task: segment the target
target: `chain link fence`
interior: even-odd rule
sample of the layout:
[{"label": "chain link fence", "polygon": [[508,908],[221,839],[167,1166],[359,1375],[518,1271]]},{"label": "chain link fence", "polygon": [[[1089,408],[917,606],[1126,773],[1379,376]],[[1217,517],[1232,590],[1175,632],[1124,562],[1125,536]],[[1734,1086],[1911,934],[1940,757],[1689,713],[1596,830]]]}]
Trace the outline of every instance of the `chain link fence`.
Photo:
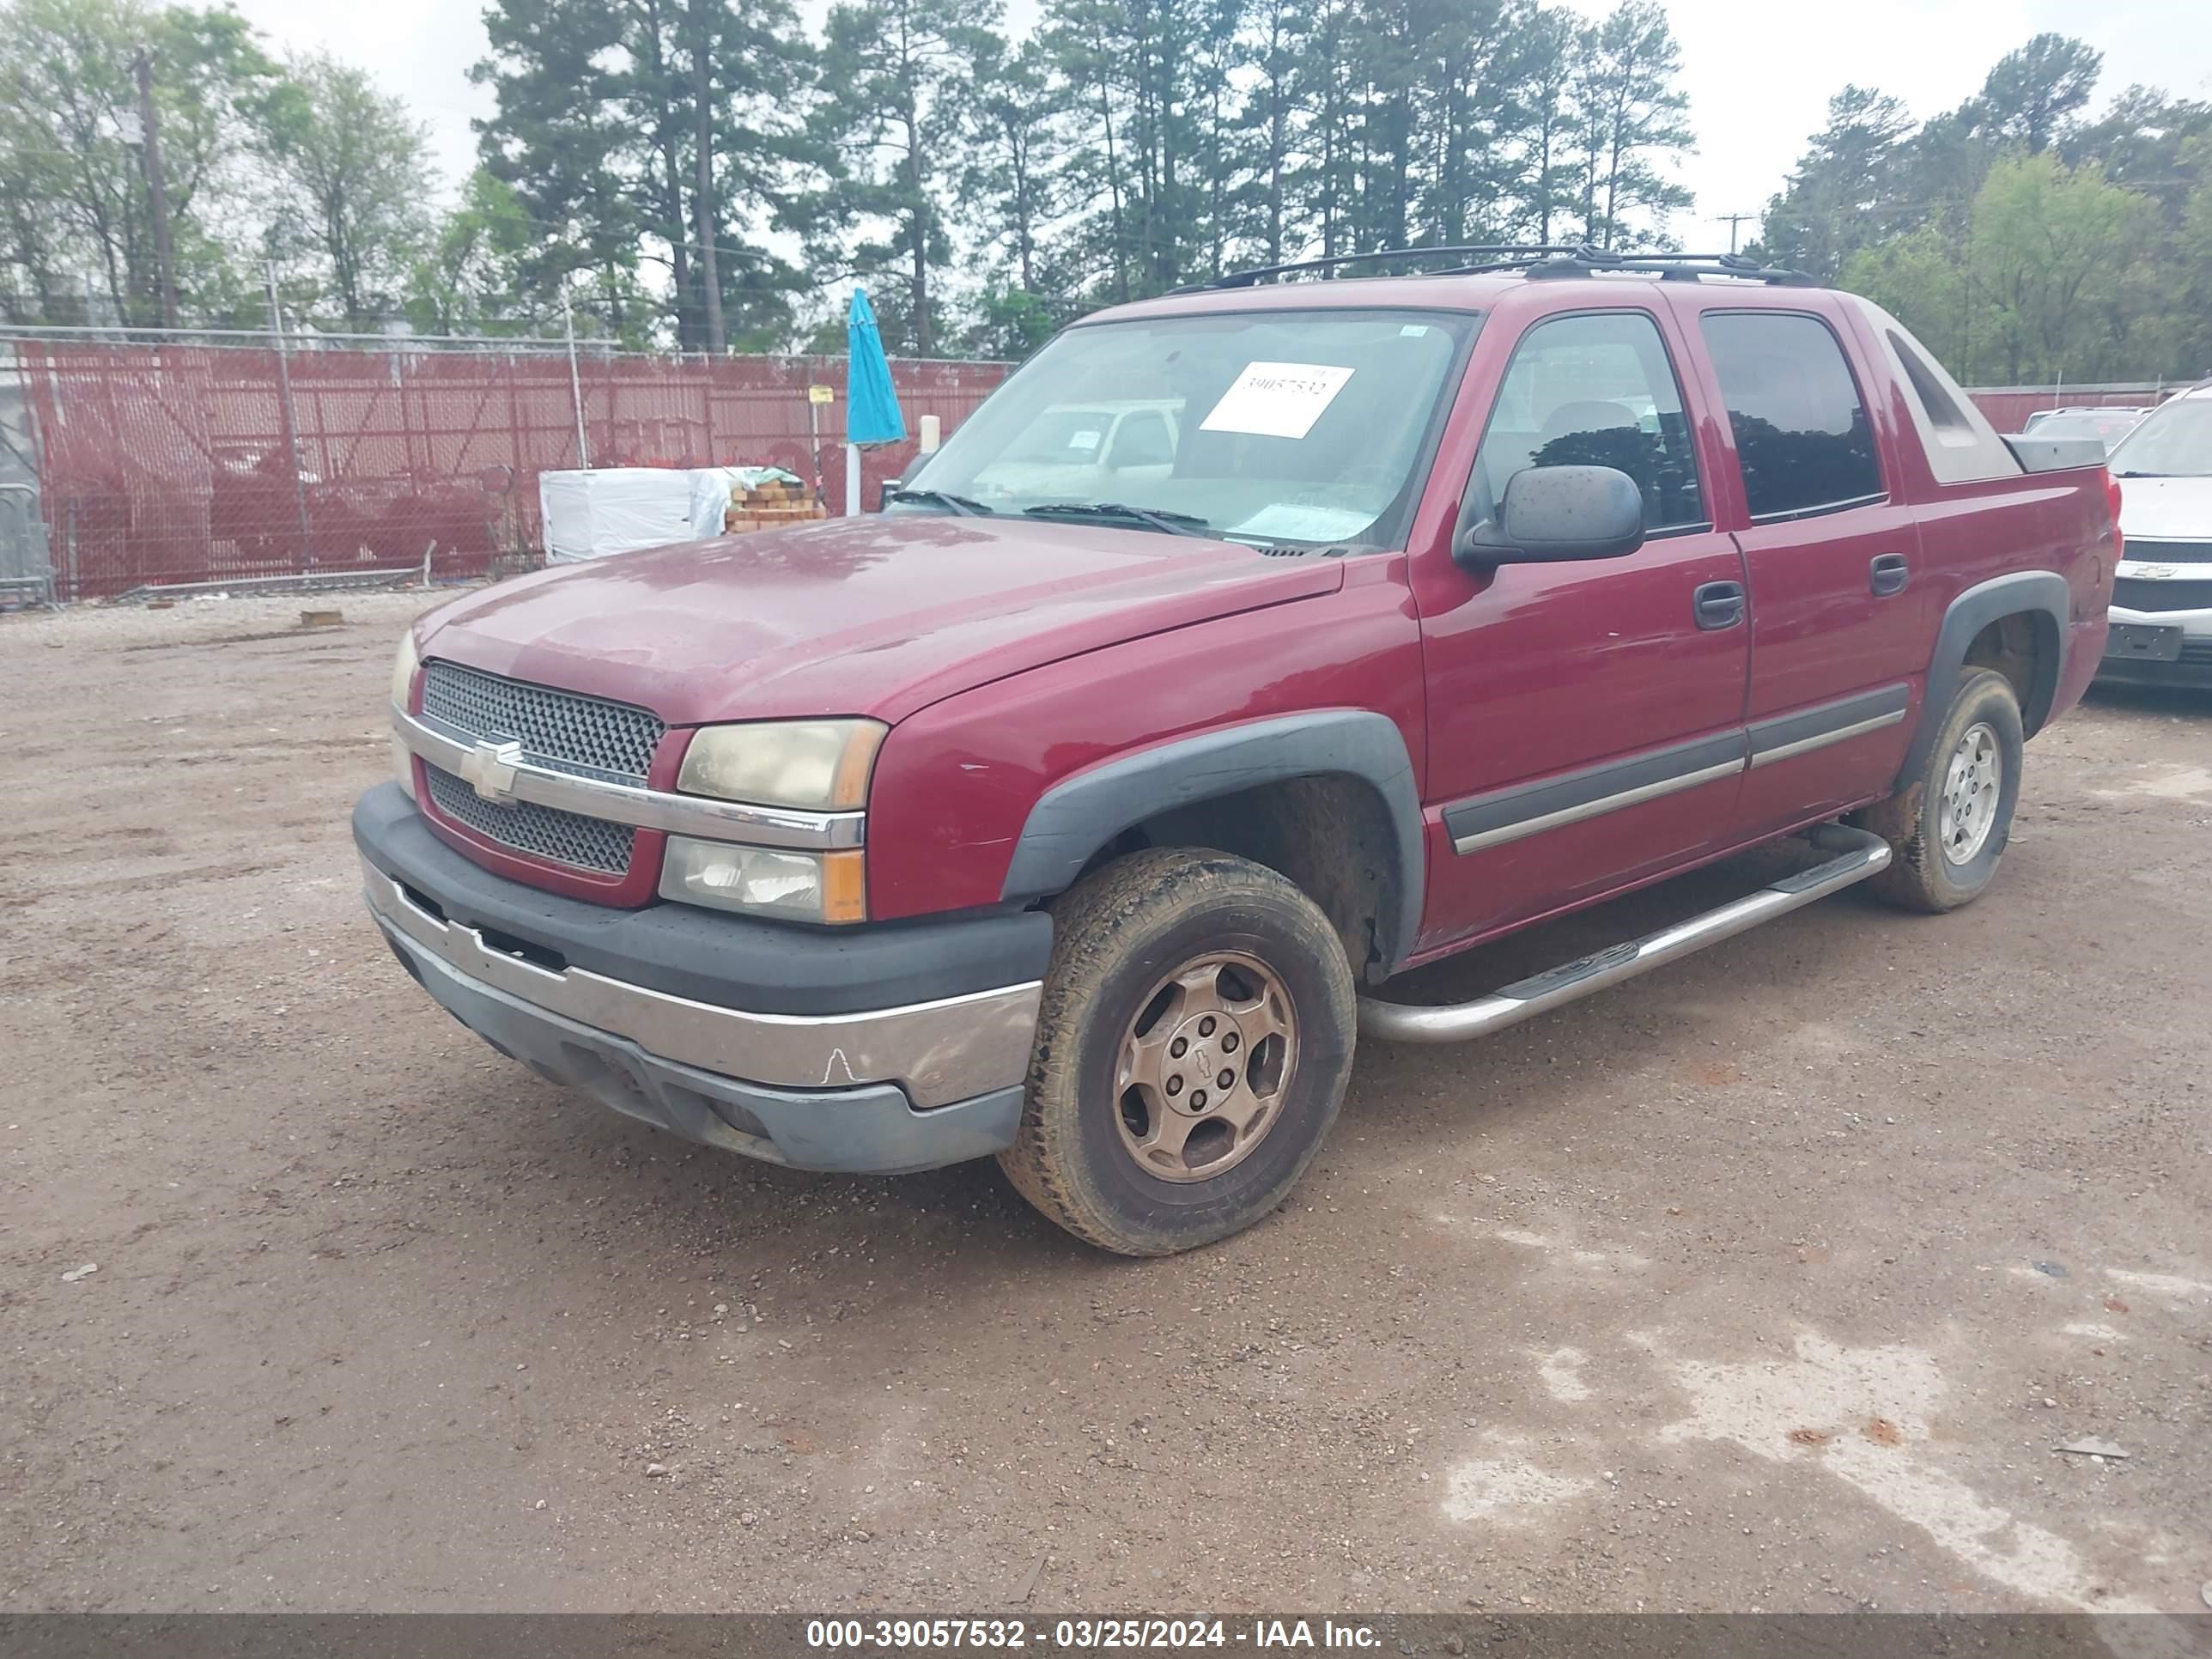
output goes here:
[{"label": "chain link fence", "polygon": [[[672,356],[527,347],[496,341],[258,344],[210,340],[148,343],[16,335],[3,342],[37,488],[19,492],[61,599],[109,597],[142,586],[423,567],[438,578],[472,577],[539,562],[538,473],[580,465],[580,437],[592,466],[777,465],[823,488],[832,514],[843,511],[844,358]],[[1009,372],[1003,363],[893,360],[893,375],[910,432],[927,413],[950,433]],[[864,453],[863,501],[904,468],[915,453],[913,442]],[[821,444],[811,435],[809,386],[833,387],[836,402],[820,408]]]}]

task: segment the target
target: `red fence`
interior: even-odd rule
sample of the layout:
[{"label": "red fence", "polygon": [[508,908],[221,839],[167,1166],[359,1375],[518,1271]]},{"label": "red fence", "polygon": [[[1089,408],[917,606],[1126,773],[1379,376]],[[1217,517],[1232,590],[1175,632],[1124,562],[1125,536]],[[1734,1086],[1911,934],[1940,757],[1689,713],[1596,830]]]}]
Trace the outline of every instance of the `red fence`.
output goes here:
[{"label": "red fence", "polygon": [[2012,387],[1966,388],[1970,398],[2001,434],[2017,434],[2033,413],[2060,407],[2154,407],[2164,394],[2178,388],[2170,381],[2162,386],[2143,385],[2031,388]]},{"label": "red fence", "polygon": [[[103,597],[146,583],[236,580],[308,570],[417,564],[432,542],[439,576],[480,575],[498,560],[534,561],[541,545],[537,474],[578,465],[578,401],[564,354],[393,349],[264,349],[15,342],[13,368],[35,434],[41,514],[62,598]],[[824,483],[832,513],[843,508],[843,358],[664,358],[585,353],[577,379],[590,463],[596,465],[773,465]],[[949,433],[1008,372],[1006,364],[900,361],[892,371],[910,430],[933,413]],[[2055,401],[2049,390],[1992,386],[1969,394],[2002,431]],[[864,455],[864,498],[912,459],[911,443]],[[2065,389],[2068,404],[2154,403],[2152,386]],[[809,437],[808,385],[832,386],[837,401],[823,408],[819,466]]]},{"label": "red fence", "polygon": [[[100,597],[151,582],[239,580],[307,570],[419,562],[433,541],[437,575],[479,575],[497,559],[533,559],[541,545],[537,474],[578,465],[578,416],[566,356],[409,350],[262,349],[17,343],[15,364],[36,433],[41,511],[63,598]],[[843,507],[843,359],[672,359],[585,355],[578,368],[584,433],[592,465],[775,465],[811,480],[818,471],[809,435],[809,384],[833,386],[837,402],[823,409],[820,473],[834,514]],[[930,413],[950,432],[1008,372],[1005,364],[897,361],[892,372],[910,432]],[[864,454],[864,499],[912,459],[913,441]]]}]

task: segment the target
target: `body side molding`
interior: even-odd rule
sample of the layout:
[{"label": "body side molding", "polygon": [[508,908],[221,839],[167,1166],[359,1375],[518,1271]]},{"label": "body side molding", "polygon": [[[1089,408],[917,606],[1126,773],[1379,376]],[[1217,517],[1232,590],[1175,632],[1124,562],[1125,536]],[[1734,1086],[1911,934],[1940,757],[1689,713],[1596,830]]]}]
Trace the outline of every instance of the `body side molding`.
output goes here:
[{"label": "body side molding", "polygon": [[1909,686],[1901,683],[1754,721],[1749,728],[1751,744],[1750,765],[1753,769],[1899,723],[1907,716],[1911,698]]},{"label": "body side molding", "polygon": [[1639,803],[1742,771],[1747,750],[1747,734],[1741,727],[1732,732],[1641,752],[1571,772],[1478,795],[1446,805],[1442,816],[1456,852],[1463,854]]}]

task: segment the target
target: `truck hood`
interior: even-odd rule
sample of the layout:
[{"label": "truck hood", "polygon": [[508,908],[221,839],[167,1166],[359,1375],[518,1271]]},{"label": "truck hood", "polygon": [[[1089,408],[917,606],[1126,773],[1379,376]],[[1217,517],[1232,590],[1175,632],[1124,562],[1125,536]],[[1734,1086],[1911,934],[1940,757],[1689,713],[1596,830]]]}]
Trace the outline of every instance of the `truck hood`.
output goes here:
[{"label": "truck hood", "polygon": [[[2118,477],[2122,497],[2120,523],[2124,538],[2212,543],[2212,477]],[[2130,556],[2154,561],[2163,557],[2158,550],[2130,551]]]},{"label": "truck hood", "polygon": [[664,548],[548,570],[500,585],[438,611],[424,624],[421,652],[505,676],[646,706],[676,726],[738,720],[868,715],[892,722],[957,691],[1127,639],[1336,590],[1343,577],[1339,560],[1272,558],[1238,544],[1101,526],[900,514],[837,520]]}]

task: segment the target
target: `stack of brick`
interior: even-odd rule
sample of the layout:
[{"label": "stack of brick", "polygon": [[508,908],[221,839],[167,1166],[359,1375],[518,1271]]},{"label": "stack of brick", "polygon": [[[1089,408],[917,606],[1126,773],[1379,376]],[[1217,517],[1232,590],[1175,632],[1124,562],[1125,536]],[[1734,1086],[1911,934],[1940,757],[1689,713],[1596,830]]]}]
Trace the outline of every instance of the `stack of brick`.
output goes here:
[{"label": "stack of brick", "polygon": [[725,534],[734,534],[827,518],[825,507],[809,485],[796,482],[769,481],[758,487],[733,493],[724,519]]}]

